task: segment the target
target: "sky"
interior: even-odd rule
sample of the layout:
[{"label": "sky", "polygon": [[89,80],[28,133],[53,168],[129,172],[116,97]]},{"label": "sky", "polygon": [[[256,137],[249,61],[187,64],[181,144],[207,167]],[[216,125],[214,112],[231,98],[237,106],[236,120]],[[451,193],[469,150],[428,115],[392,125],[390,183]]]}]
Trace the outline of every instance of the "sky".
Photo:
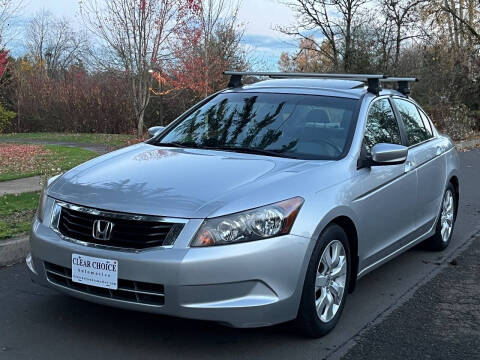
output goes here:
[{"label": "sky", "polygon": [[[276,70],[279,57],[282,51],[292,52],[296,49],[295,41],[274,30],[274,26],[284,26],[292,24],[295,19],[291,10],[277,0],[241,0],[242,2],[239,14],[239,21],[244,25],[245,29],[243,44],[252,60],[256,70]],[[44,8],[56,15],[69,18],[75,23],[78,16],[78,4],[79,0],[24,0],[25,4],[21,16],[25,18]],[[16,55],[21,51],[17,43],[15,51]]]},{"label": "sky", "polygon": [[291,52],[297,47],[294,40],[282,34],[278,31],[273,29],[277,26],[287,26],[292,24],[295,20],[293,12],[286,6],[278,2],[278,0],[243,0],[239,15],[239,20],[245,25],[245,30],[244,43],[251,48],[253,55],[261,63],[257,65],[267,67],[260,70],[276,70],[277,63],[281,53],[284,51]]}]

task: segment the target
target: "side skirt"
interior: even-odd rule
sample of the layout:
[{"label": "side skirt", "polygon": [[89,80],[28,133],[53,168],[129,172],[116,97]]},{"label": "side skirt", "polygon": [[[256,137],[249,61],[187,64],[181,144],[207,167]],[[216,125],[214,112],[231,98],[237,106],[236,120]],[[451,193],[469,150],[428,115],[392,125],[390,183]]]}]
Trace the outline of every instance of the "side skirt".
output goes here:
[{"label": "side skirt", "polygon": [[438,219],[437,218],[432,227],[432,228],[422,235],[399,248],[382,258],[364,268],[358,273],[357,278],[358,279],[389,261],[390,260],[406,251],[421,242],[434,234],[435,229]]}]

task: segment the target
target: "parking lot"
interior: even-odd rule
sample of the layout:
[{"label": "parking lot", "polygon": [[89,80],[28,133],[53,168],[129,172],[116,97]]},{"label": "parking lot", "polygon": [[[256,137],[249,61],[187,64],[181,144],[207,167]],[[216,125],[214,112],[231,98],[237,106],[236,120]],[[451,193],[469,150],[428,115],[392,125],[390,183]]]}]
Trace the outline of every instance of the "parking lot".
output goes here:
[{"label": "parking lot", "polygon": [[[388,317],[391,313],[405,305],[408,300],[425,293],[418,289],[428,285],[440,271],[444,271],[459,254],[471,247],[480,225],[480,149],[460,154],[462,164],[461,179],[460,210],[452,242],[449,248],[441,253],[431,253],[418,246],[360,280],[356,290],[348,299],[343,317],[335,330],[324,338],[316,340],[305,339],[297,335],[289,323],[269,328],[251,329],[232,329],[213,323],[166,317],[117,309],[80,301],[41,287],[30,282],[26,266],[22,263],[11,267],[0,269],[0,359],[94,359],[106,357],[113,359],[193,358],[198,359],[220,358],[239,359],[309,359],[338,358],[346,354],[351,358],[356,358],[355,354],[347,352],[357,343],[362,343],[362,347],[368,348],[370,342],[362,342],[362,338],[367,335],[370,328],[393,321]],[[452,327],[448,330],[453,337],[462,336],[458,328]],[[372,358],[372,353],[365,351],[357,355]],[[397,336],[397,345],[402,347],[402,336]],[[409,329],[404,327],[403,333],[408,335]]]}]

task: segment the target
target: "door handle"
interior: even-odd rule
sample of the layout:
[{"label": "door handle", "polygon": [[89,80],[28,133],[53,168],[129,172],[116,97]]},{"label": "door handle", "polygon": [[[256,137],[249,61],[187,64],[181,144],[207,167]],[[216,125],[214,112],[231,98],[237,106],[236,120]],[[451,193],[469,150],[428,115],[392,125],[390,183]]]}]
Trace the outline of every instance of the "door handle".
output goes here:
[{"label": "door handle", "polygon": [[405,163],[405,173],[406,173],[412,170],[415,166],[416,165],[414,161],[407,160]]}]

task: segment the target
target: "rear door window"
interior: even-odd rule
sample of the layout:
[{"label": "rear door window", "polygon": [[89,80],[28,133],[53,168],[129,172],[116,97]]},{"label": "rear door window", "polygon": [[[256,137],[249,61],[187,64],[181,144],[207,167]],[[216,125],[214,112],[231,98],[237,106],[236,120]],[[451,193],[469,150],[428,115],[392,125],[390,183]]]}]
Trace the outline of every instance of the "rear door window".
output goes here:
[{"label": "rear door window", "polygon": [[427,130],[429,134],[429,137],[433,137],[433,131],[430,120],[428,118],[424,112],[420,109],[419,108],[419,112],[421,116],[424,123],[425,127]]},{"label": "rear door window", "polygon": [[402,99],[394,98],[393,100],[395,105],[400,113],[405,129],[407,136],[408,145],[412,146],[427,140],[432,137],[431,134],[431,130],[428,130],[421,117],[416,105],[408,101]]}]

